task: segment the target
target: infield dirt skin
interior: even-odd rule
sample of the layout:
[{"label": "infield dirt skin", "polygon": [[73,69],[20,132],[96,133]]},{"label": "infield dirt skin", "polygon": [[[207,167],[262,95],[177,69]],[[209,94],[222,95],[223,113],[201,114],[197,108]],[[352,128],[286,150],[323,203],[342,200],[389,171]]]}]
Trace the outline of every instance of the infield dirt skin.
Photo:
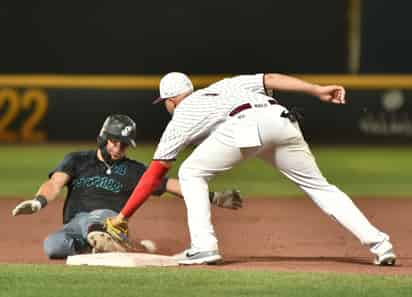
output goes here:
[{"label": "infield dirt skin", "polygon": [[[340,272],[386,274],[393,275],[412,274],[412,225],[411,221],[412,199],[359,199],[354,201],[373,224],[390,235],[398,257],[396,267],[380,267],[372,264],[372,256],[366,247],[362,246],[357,239],[327,216],[310,199],[283,199],[246,198],[242,209],[236,211],[212,207],[213,220],[224,262],[219,265],[195,266],[210,269],[327,272]],[[14,199],[1,199],[0,204],[0,216],[2,220],[0,251],[0,263],[37,263],[64,264],[64,260],[50,260],[43,254],[43,240],[50,233],[61,227],[63,199],[51,203],[37,214],[12,217],[11,210],[22,200]],[[159,254],[170,255],[177,253],[188,247],[190,243],[186,220],[186,209],[182,199],[174,198],[152,198],[136,212],[130,221],[130,229],[132,240],[150,239],[156,242]],[[181,269],[192,269],[186,266]]]}]

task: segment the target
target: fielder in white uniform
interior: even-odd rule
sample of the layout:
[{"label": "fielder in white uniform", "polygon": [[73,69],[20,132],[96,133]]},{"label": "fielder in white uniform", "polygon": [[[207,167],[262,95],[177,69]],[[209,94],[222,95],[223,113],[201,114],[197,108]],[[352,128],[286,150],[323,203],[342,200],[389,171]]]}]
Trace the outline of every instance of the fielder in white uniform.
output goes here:
[{"label": "fielder in white uniform", "polygon": [[347,195],[329,183],[321,173],[311,152],[301,133],[298,123],[290,112],[267,93],[276,90],[301,92],[317,97],[323,101],[339,104],[345,104],[345,91],[343,87],[334,85],[324,86],[315,85],[290,76],[274,74],[243,75],[221,80],[203,89],[195,91],[189,78],[183,73],[172,72],[163,77],[160,83],[160,97],[155,102],[164,101],[166,108],[173,116],[162,136],[155,153],[152,163],[119,216],[111,220],[114,224],[130,217],[145,200],[158,179],[166,173],[181,150],[189,144],[199,144],[189,157],[183,162],[179,170],[179,179],[187,209],[188,223],[191,239],[191,248],[175,256],[180,264],[214,263],[222,259],[218,249],[218,243],[211,220],[210,205],[208,197],[208,181],[217,174],[229,170],[240,162],[251,157],[258,157],[277,168],[307,194],[324,212],[342,225],[356,237],[375,255],[374,263],[380,265],[395,265],[396,257],[388,236],[372,225]]}]

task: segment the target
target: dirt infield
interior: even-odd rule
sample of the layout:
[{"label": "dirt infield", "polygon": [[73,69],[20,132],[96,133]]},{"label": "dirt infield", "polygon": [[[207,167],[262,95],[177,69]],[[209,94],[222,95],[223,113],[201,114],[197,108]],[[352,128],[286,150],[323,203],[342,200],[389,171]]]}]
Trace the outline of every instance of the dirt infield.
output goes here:
[{"label": "dirt infield", "polygon": [[[213,218],[221,249],[225,262],[221,265],[207,267],[211,269],[297,271],[345,272],[387,274],[412,274],[412,224],[410,219],[412,211],[412,199],[359,199],[356,203],[372,223],[390,235],[398,256],[398,264],[394,267],[377,267],[371,264],[371,255],[354,237],[324,214],[308,199],[246,199],[242,210],[235,211],[213,208]],[[51,261],[43,254],[42,241],[48,234],[61,226],[61,201],[52,203],[38,214],[27,216],[11,217],[11,209],[20,201],[10,199],[0,200],[0,216],[2,220],[0,251],[0,263],[65,263],[61,261]],[[186,211],[183,201],[179,199],[160,199],[151,199],[135,214],[130,223],[132,238],[151,239],[158,243],[159,253],[168,255],[179,252],[190,244],[186,223]]]}]

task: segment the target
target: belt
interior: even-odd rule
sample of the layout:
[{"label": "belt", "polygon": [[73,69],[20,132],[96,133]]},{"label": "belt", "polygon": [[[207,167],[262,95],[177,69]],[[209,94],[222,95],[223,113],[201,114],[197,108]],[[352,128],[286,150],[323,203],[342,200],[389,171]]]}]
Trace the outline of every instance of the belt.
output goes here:
[{"label": "belt", "polygon": [[[232,117],[239,113],[245,110],[252,108],[252,105],[249,103],[246,103],[242,104],[233,109],[228,115]],[[271,99],[267,101],[269,102],[268,103],[272,105],[278,104],[277,100]],[[260,106],[258,103],[257,106],[255,104],[255,107],[264,107],[265,106]]]}]

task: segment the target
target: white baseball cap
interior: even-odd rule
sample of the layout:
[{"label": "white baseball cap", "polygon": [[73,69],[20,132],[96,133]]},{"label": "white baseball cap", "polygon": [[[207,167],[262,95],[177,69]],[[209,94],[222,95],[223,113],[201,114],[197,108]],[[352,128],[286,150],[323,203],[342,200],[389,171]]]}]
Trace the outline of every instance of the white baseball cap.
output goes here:
[{"label": "white baseball cap", "polygon": [[161,79],[159,87],[160,97],[153,101],[153,105],[164,100],[171,97],[177,96],[184,93],[193,91],[194,89],[193,85],[191,81],[188,76],[183,73],[177,72],[170,72]]}]

